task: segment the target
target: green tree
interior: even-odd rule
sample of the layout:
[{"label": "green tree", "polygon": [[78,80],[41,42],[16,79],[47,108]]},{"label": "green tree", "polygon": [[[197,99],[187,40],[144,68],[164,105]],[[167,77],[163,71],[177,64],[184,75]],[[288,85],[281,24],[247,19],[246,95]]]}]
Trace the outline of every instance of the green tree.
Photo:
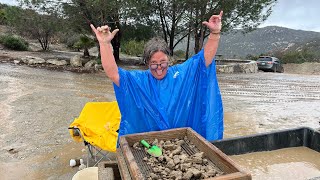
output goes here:
[{"label": "green tree", "polygon": [[6,12],[8,25],[14,27],[17,32],[23,36],[24,36],[37,39],[39,43],[40,43],[43,50],[49,50],[50,40],[51,37],[58,31],[59,25],[59,19],[56,14],[49,14],[51,15],[44,14],[40,14],[34,10],[32,9],[24,9],[17,7],[14,6],[6,8]]},{"label": "green tree", "polygon": [[131,13],[134,9],[136,16],[132,17],[138,20],[142,20],[146,23],[155,25],[154,30],[162,34],[163,39],[168,43],[171,53],[175,47],[183,38],[187,36],[189,30],[185,27],[187,15],[188,1],[186,0],[143,0],[139,1],[131,2],[130,6],[135,8],[131,9]]},{"label": "green tree", "polygon": [[3,25],[7,24],[7,17],[5,9],[0,9],[0,24]]},{"label": "green tree", "polygon": [[[150,21],[159,22],[163,36],[169,45],[172,52],[176,46],[183,38],[187,37],[189,46],[190,35],[193,35],[195,51],[196,54],[202,47],[204,39],[210,34],[202,24],[203,21],[207,21],[212,14],[218,14],[221,10],[225,11],[222,19],[223,23],[222,31],[225,32],[229,31],[235,28],[243,28],[246,33],[253,30],[271,14],[273,5],[278,1],[276,0],[243,0],[239,1],[231,0],[144,0],[137,2],[140,4],[133,5],[135,10],[139,12],[137,18],[148,17]],[[186,54],[190,54],[187,51]]]},{"label": "green tree", "polygon": [[[117,28],[121,29],[120,22],[120,18],[119,14],[122,3],[116,0],[96,0],[92,1],[86,0],[54,0],[56,1],[48,0],[20,0],[21,4],[25,7],[30,7],[37,8],[37,11],[43,12],[47,14],[57,14],[62,17],[65,21],[65,28],[67,28],[74,33],[83,34],[92,34],[89,24],[93,23],[92,24],[96,26],[107,25],[113,29]],[[121,30],[111,42],[114,49],[114,55],[117,62],[119,59],[119,54],[120,44]],[[98,50],[99,46],[97,42]]]},{"label": "green tree", "polygon": [[81,35],[83,36],[80,36],[79,40],[74,44],[74,47],[78,49],[84,49],[84,51],[83,56],[86,57],[90,57],[89,50],[89,48],[93,47],[94,45],[95,47],[95,43],[92,39],[85,35]]},{"label": "green tree", "polygon": [[155,35],[155,33],[151,26],[142,24],[138,22],[138,23],[132,25],[128,24],[123,24],[122,27],[122,37],[121,41],[123,42],[127,42],[132,40],[139,41],[145,41],[151,38]]},{"label": "green tree", "polygon": [[192,23],[194,31],[195,49],[195,54],[202,48],[204,39],[210,34],[202,24],[203,21],[207,21],[211,15],[215,14],[219,14],[220,11],[223,10],[222,25],[222,32],[230,31],[236,28],[244,29],[244,32],[249,32],[253,30],[264,21],[265,21],[270,14],[271,14],[273,5],[278,1],[276,0],[243,0],[239,1],[229,0],[216,0],[212,1],[204,0],[191,0],[195,6],[191,9],[193,13],[192,14],[191,25]]},{"label": "green tree", "polygon": [[[121,34],[121,30],[120,16],[119,14],[121,6],[120,2],[115,0],[111,1],[103,0],[88,1],[82,0],[70,0],[66,3],[62,3],[62,7],[65,17],[69,23],[69,27],[76,32],[83,33],[92,33],[89,24],[91,23],[95,26],[108,25],[112,30],[116,29],[120,29],[120,30],[114,38],[111,43],[113,47],[114,51],[113,50],[114,56],[116,61],[119,61],[120,46]],[[99,45],[97,42],[97,46],[99,50]]]}]

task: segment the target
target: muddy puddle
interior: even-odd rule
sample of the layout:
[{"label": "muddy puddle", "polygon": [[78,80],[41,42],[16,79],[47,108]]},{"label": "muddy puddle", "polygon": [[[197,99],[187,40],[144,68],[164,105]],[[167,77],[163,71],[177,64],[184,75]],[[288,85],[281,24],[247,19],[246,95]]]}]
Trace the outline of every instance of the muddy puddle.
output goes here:
[{"label": "muddy puddle", "polygon": [[240,155],[234,155],[229,157],[242,167],[242,169],[250,173],[251,173],[253,179],[266,180],[283,179],[287,179],[304,180],[316,177],[320,177],[320,153],[306,147],[296,147],[292,148],[286,148],[278,150],[251,153]]},{"label": "muddy puddle", "polygon": [[[98,101],[114,101],[115,97],[111,81],[107,79],[104,73],[90,74],[82,74],[60,71],[52,71],[9,64],[0,64],[0,151],[0,169],[1,179],[71,179],[78,169],[69,167],[69,160],[73,158],[86,158],[83,144],[73,142],[67,129],[69,125],[80,113],[83,107],[87,102]],[[218,75],[225,113],[225,137],[236,137],[240,136],[304,126],[315,128],[319,127],[318,123],[320,119],[320,76],[268,73]]]}]

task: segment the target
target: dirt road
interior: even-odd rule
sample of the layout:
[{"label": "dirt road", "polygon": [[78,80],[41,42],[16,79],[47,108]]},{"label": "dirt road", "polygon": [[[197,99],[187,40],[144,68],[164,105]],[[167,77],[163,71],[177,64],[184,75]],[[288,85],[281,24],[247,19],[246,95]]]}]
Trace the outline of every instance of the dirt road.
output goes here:
[{"label": "dirt road", "polygon": [[[82,74],[52,71],[8,64],[0,64],[0,129],[1,133],[0,137],[0,169],[1,179],[71,179],[78,169],[69,167],[69,160],[83,155],[83,145],[73,142],[68,132],[67,128],[74,118],[78,116],[86,102],[97,101],[111,101],[115,100],[111,82],[102,74]],[[225,137],[231,137],[302,126],[317,128],[320,116],[320,76],[310,75],[278,74],[270,73],[249,74],[219,75],[219,82],[222,94],[225,113]]]}]

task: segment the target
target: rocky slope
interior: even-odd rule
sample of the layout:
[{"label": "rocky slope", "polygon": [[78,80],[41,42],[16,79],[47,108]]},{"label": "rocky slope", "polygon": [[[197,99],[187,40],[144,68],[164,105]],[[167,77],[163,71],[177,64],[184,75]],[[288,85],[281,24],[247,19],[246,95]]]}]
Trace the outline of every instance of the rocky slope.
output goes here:
[{"label": "rocky slope", "polygon": [[316,39],[320,39],[320,33],[318,32],[295,30],[287,28],[275,26],[268,26],[270,27],[259,28],[256,30],[246,34],[244,34],[239,30],[237,30],[232,33],[224,34],[221,38],[218,53],[226,57],[244,57],[249,54],[254,55],[258,55],[262,53],[267,53],[273,51],[289,49],[291,47],[304,45],[310,42],[312,42]]}]

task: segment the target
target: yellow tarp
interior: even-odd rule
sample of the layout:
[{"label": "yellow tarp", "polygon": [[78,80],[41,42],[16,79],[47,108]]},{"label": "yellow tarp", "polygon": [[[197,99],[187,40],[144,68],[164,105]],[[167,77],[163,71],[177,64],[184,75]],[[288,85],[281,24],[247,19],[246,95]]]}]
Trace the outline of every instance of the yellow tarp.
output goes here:
[{"label": "yellow tarp", "polygon": [[[119,127],[121,115],[116,101],[112,102],[92,102],[86,103],[79,117],[74,120],[70,127],[77,127],[79,128],[84,139],[92,145],[99,147],[104,150],[112,152],[116,152],[116,146],[118,135],[117,131]],[[82,140],[80,136],[74,136],[72,130],[70,130],[70,134],[75,141],[81,142]]]}]

